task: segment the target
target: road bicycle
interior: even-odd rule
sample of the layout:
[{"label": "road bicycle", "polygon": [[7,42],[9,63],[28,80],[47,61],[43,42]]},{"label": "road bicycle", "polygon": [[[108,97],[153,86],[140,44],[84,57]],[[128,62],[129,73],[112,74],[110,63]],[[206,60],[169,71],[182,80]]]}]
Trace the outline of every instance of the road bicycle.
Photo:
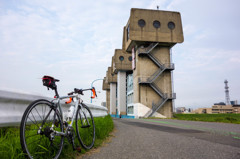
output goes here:
[{"label": "road bicycle", "polygon": [[[45,99],[40,99],[33,102],[28,106],[24,113],[21,121],[20,130],[20,138],[21,146],[26,157],[29,158],[52,158],[57,159],[60,155],[63,148],[64,143],[64,137],[66,137],[69,142],[72,146],[74,150],[80,150],[80,147],[76,146],[74,140],[77,134],[78,139],[82,147],[86,149],[90,149],[93,147],[95,139],[95,129],[94,120],[91,112],[88,106],[84,104],[81,98],[82,92],[91,90],[93,94],[92,98],[96,97],[96,93],[95,88],[83,89],[79,89],[75,88],[73,92],[68,93],[68,95],[60,97],[58,93],[57,88],[56,82],[60,81],[50,76],[44,76],[42,79],[43,85],[54,90],[55,94],[53,101],[49,101]],[[66,104],[74,103],[74,105],[71,105],[67,113],[63,113],[61,105],[63,100],[69,98]]]}]

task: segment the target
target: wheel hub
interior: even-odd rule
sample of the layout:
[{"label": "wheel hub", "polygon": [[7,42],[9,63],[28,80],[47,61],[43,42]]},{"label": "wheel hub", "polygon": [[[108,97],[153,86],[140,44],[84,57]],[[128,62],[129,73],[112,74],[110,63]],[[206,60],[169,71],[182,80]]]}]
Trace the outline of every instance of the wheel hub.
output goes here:
[{"label": "wheel hub", "polygon": [[53,132],[50,127],[46,126],[48,127],[44,128],[43,134],[47,137],[50,138],[51,136],[52,131]]}]

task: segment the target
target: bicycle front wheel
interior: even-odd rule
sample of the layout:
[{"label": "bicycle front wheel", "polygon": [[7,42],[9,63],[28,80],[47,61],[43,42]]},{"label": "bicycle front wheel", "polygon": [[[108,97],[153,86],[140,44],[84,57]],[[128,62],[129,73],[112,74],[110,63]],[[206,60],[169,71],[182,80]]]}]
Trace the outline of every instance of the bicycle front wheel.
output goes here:
[{"label": "bicycle front wheel", "polygon": [[78,108],[76,118],[76,129],[78,138],[80,143],[81,143],[82,147],[86,149],[90,149],[93,147],[95,139],[95,129],[94,120],[91,112],[89,108],[84,104],[81,105],[83,106],[78,106]]},{"label": "bicycle front wheel", "polygon": [[63,147],[63,136],[56,136],[55,131],[63,132],[63,124],[59,113],[52,103],[46,100],[37,100],[30,104],[26,110],[23,116],[21,121],[20,132],[20,138],[21,144],[23,151],[28,158],[52,158],[56,159],[59,157]]}]

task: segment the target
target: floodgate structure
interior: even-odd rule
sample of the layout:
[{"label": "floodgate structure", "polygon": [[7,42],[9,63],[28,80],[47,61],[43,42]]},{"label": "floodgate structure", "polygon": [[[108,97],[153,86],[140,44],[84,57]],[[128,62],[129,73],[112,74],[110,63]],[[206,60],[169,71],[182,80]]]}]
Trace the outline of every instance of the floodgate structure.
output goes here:
[{"label": "floodgate structure", "polygon": [[171,48],[177,43],[182,43],[184,39],[182,27],[181,16],[179,12],[164,11],[156,10],[138,9],[132,8],[131,10],[130,17],[126,25],[123,29],[122,49],[115,49],[114,55],[112,58],[111,66],[107,68],[106,75],[103,81],[103,88],[106,92],[106,105],[111,115],[115,117],[139,118],[140,117],[171,117],[173,112],[174,99],[176,99],[176,94],[173,90],[173,85],[172,72],[175,67],[172,61],[172,55]]}]

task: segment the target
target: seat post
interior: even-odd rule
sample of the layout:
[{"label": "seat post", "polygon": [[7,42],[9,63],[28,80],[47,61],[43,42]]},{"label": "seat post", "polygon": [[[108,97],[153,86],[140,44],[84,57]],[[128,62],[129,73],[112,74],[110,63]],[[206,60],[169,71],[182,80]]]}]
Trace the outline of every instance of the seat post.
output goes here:
[{"label": "seat post", "polygon": [[58,99],[59,95],[57,89],[57,85],[55,89],[54,88],[55,92],[55,95]]}]

